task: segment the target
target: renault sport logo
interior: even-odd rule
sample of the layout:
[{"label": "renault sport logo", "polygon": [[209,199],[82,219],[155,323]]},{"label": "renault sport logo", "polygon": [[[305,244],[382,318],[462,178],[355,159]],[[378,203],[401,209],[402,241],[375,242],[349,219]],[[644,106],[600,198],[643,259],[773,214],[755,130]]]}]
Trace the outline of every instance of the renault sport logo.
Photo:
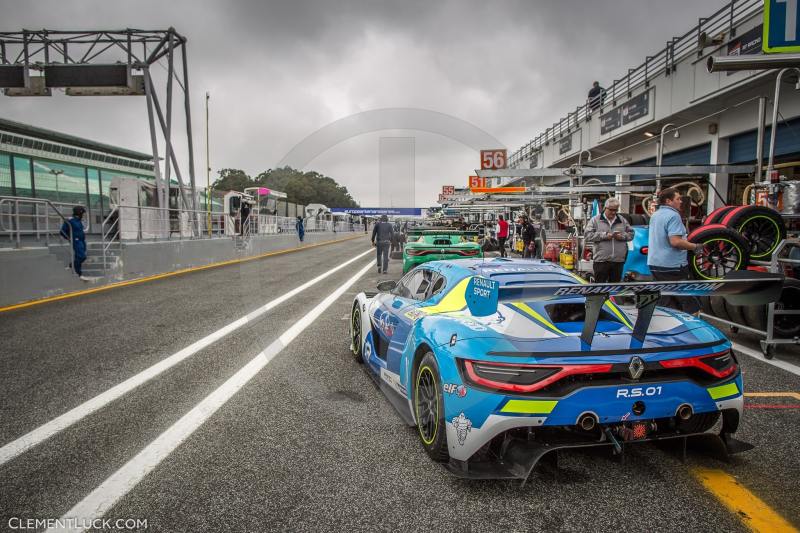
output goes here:
[{"label": "renault sport logo", "polygon": [[644,371],[645,365],[642,359],[638,356],[634,356],[630,361],[628,366],[628,370],[630,377],[634,380],[638,380],[642,375]]}]

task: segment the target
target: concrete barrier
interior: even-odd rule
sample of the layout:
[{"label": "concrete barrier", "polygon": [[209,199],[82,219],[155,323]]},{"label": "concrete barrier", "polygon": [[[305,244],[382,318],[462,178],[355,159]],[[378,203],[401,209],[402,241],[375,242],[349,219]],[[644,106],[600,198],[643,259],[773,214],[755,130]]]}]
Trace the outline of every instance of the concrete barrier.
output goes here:
[{"label": "concrete barrier", "polygon": [[314,232],[305,234],[305,241],[301,244],[295,234],[255,236],[246,241],[238,242],[231,238],[152,242],[134,242],[122,244],[118,262],[101,278],[88,282],[81,281],[69,270],[64,268],[64,262],[47,248],[0,249],[0,308],[23,302],[56,296],[70,292],[99,287],[112,283],[129,280],[227,261],[252,257],[274,251],[287,250],[310,244],[321,243],[364,234],[359,232],[319,233]]}]

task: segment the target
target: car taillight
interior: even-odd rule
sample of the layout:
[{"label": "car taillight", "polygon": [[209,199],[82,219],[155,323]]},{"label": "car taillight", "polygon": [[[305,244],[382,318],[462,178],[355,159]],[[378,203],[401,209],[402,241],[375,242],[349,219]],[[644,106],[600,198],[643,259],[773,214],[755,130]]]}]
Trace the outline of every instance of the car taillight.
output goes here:
[{"label": "car taillight", "polygon": [[647,255],[648,253],[649,247],[647,246],[643,246],[642,248],[641,246],[640,253],[643,255]]},{"label": "car taillight", "polygon": [[607,373],[611,371],[612,364],[560,365],[531,365],[463,360],[463,367],[468,381],[474,384],[491,389],[523,393],[537,391],[567,376],[582,374]]},{"label": "car taillight", "polygon": [[734,374],[739,367],[730,349],[726,351],[712,354],[694,357],[660,361],[661,366],[665,368],[679,368],[692,367],[700,369],[708,373],[717,378],[725,378]]}]

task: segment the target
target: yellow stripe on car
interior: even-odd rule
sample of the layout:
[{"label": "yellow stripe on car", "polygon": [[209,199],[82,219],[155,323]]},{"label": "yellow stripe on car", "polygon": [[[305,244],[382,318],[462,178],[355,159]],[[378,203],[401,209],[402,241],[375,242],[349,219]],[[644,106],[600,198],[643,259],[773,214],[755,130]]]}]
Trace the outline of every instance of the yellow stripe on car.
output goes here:
[{"label": "yellow stripe on car", "polygon": [[714,387],[707,389],[707,390],[710,395],[711,399],[715,400],[726,397],[735,395],[740,392],[736,383],[732,382],[724,385]]},{"label": "yellow stripe on car", "polygon": [[466,289],[471,277],[469,277],[460,281],[449,293],[445,295],[439,303],[431,306],[418,308],[422,311],[428,314],[436,314],[460,311],[467,307],[466,296]]},{"label": "yellow stripe on car", "polygon": [[558,328],[550,321],[523,302],[512,302],[510,305],[518,310],[531,317],[546,327],[561,335],[567,335]]},{"label": "yellow stripe on car", "polygon": [[[616,304],[610,301],[606,301],[605,306],[621,320],[623,324],[632,329],[633,325],[627,317],[619,308]],[[581,284],[588,284],[588,281],[577,275],[572,273],[568,274]]]},{"label": "yellow stripe on car", "polygon": [[623,323],[625,325],[629,328],[633,329],[633,326],[627,317],[615,304],[610,301],[606,301],[605,306],[613,312]]},{"label": "yellow stripe on car", "polygon": [[549,400],[518,400],[512,399],[507,401],[500,411],[503,413],[531,414],[548,414],[552,412],[558,402]]}]

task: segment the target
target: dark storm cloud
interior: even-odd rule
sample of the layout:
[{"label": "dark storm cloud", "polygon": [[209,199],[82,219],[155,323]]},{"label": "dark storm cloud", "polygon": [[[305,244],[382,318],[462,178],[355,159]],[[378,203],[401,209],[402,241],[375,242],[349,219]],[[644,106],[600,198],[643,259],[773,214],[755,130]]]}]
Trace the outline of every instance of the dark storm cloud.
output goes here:
[{"label": "dark storm cloud", "polygon": [[[606,85],[662,48],[667,39],[690,30],[700,16],[708,16],[721,7],[723,2],[703,0],[585,2],[580,0],[495,2],[475,1],[421,2],[200,0],[116,2],[48,0],[33,2],[0,1],[2,31],[26,28],[77,29],[138,27],[164,29],[172,25],[188,39],[197,168],[204,168],[203,109],[204,91],[211,92],[212,168],[241,167],[254,174],[273,165],[303,138],[335,120],[369,109],[415,107],[449,114],[470,122],[498,138],[513,150],[582,103],[593,78]],[[80,99],[61,96],[48,99],[0,99],[1,116],[149,152],[144,99]],[[443,182],[462,184],[476,163],[478,155],[450,140],[427,134],[418,139],[417,202],[429,205]],[[374,185],[378,135],[366,135],[313,160],[309,167],[332,175],[349,187],[363,204],[378,200]],[[155,68],[156,79],[164,81],[163,70]],[[185,162],[185,148],[178,148]]]}]

